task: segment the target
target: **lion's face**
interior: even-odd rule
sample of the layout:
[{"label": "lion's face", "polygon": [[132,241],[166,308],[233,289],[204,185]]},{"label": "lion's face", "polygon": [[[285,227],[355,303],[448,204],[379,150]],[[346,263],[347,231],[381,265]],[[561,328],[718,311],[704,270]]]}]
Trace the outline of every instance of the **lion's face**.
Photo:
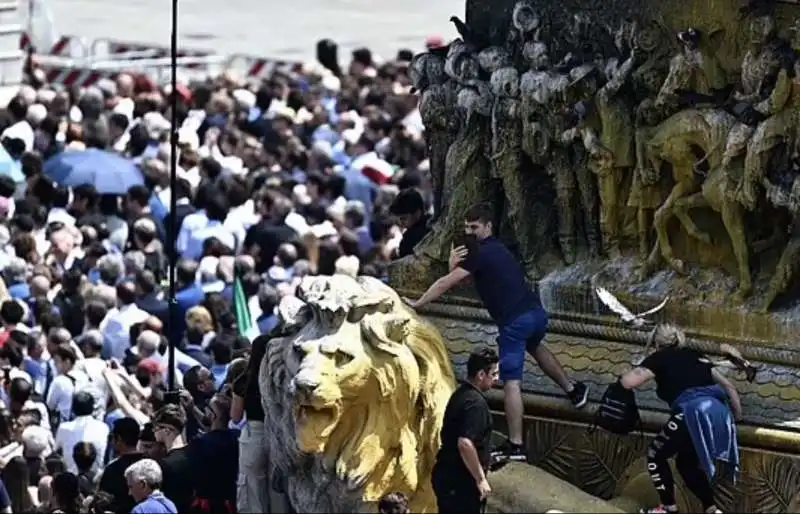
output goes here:
[{"label": "lion's face", "polygon": [[[397,391],[418,381],[417,364],[411,351],[402,341],[405,325],[411,321],[411,317],[389,313],[397,309],[399,300],[388,293],[388,289],[369,293],[353,279],[337,275],[333,277],[312,278],[302,283],[297,296],[305,302],[304,324],[287,345],[286,365],[289,378],[288,392],[291,397],[299,450],[308,453],[322,453],[338,427],[350,431],[360,427],[350,427],[349,420],[343,422],[344,415],[376,408],[387,402],[414,404],[407,391]],[[400,411],[408,411],[411,405],[404,405]]]},{"label": "lion's face", "polygon": [[[278,310],[284,336],[270,340],[267,356],[262,366],[260,380],[270,463],[292,477],[287,490],[297,511],[351,512],[362,502],[374,502],[389,491],[403,491],[412,496],[422,488],[417,498],[420,513],[427,510],[434,498],[427,489],[438,446],[442,415],[455,383],[447,351],[437,331],[404,306],[395,292],[375,279],[338,275],[331,277],[309,277],[298,288],[298,298],[283,300]],[[329,484],[324,495],[319,494],[319,481]]]}]

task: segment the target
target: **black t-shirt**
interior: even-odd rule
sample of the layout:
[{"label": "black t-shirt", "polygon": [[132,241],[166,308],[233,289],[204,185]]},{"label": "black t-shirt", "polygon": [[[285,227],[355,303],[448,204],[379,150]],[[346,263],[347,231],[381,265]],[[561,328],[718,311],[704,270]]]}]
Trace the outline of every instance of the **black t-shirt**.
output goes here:
[{"label": "black t-shirt", "polygon": [[695,387],[703,387],[715,384],[711,373],[712,365],[701,361],[705,356],[699,351],[690,348],[673,346],[664,348],[652,354],[643,361],[640,366],[648,369],[654,373],[657,386],[656,395],[662,400],[671,405],[685,390]]},{"label": "black t-shirt", "polygon": [[261,273],[265,272],[273,263],[274,257],[280,245],[284,243],[294,242],[298,242],[298,237],[296,232],[290,227],[284,223],[275,224],[268,220],[264,220],[248,228],[243,246],[250,249],[253,245],[258,245],[260,258],[257,263],[256,270]]},{"label": "black t-shirt", "polygon": [[99,486],[99,490],[110,494],[114,497],[109,509],[113,512],[130,512],[137,503],[129,494],[127,482],[124,475],[126,469],[131,465],[145,457],[140,453],[132,453],[130,454],[122,455],[110,462],[105,468],[102,475]]},{"label": "black t-shirt", "polygon": [[494,321],[499,326],[506,325],[523,314],[542,305],[538,295],[527,282],[523,267],[503,243],[493,236],[480,241],[475,251],[471,250],[460,266],[470,272],[480,299]]},{"label": "black t-shirt", "polygon": [[235,380],[233,384],[233,391],[236,395],[244,398],[244,411],[248,420],[261,421],[265,420],[265,415],[261,402],[261,398],[258,380],[260,365],[265,355],[268,341],[266,338],[259,338],[254,342],[249,360],[248,370]]},{"label": "black t-shirt", "polygon": [[406,229],[398,247],[398,257],[401,258],[413,254],[413,251],[417,244],[425,237],[429,230],[428,224],[431,216],[424,215],[415,223]]},{"label": "black t-shirt", "polygon": [[171,451],[162,460],[160,464],[162,468],[163,476],[163,487],[162,491],[166,497],[173,501],[177,508],[178,512],[187,512],[193,502],[194,496],[194,488],[192,464],[190,457],[190,451],[188,445]]},{"label": "black t-shirt", "polygon": [[488,469],[490,461],[490,450],[492,427],[491,413],[487,402],[482,393],[471,384],[464,382],[458,387],[449,400],[445,411],[441,433],[441,444],[436,463],[437,474],[454,481],[474,480],[463,461],[458,448],[458,440],[463,437],[472,441],[477,451],[480,462],[484,470]]},{"label": "black t-shirt", "polygon": [[225,502],[236,503],[236,496],[239,455],[239,430],[233,429],[212,430],[196,438],[189,446],[192,465],[195,497],[209,500],[212,505],[212,511],[219,509]]}]

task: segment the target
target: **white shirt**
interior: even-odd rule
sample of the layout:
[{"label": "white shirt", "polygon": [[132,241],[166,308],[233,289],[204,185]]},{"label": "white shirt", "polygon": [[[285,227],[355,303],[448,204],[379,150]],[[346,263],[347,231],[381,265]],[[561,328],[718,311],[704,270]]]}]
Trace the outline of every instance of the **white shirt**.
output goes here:
[{"label": "white shirt", "polygon": [[75,474],[79,472],[73,458],[73,449],[76,444],[83,442],[91,443],[96,451],[96,459],[92,469],[100,470],[105,456],[109,433],[109,428],[107,424],[90,416],[80,416],[74,420],[65,422],[59,425],[55,438],[56,450],[61,449],[68,472]]},{"label": "white shirt", "polygon": [[245,203],[230,210],[225,220],[224,225],[236,238],[236,248],[233,249],[239,254],[245,238],[247,229],[259,221],[259,216],[255,214],[255,209],[253,200],[247,200]]},{"label": "white shirt", "polygon": [[59,413],[61,420],[67,420],[71,418],[72,414],[72,398],[76,390],[89,383],[89,379],[86,374],[79,370],[73,369],[66,375],[59,375],[54,378],[47,395],[45,403],[50,411],[55,411]]},{"label": "white shirt", "polygon": [[203,245],[205,241],[212,238],[216,238],[224,245],[232,250],[237,248],[235,235],[218,220],[209,220],[205,227],[193,231],[189,233],[187,243],[185,249],[181,251],[182,258],[199,261],[203,253]]},{"label": "white shirt", "polygon": [[34,401],[29,399],[23,404],[22,411],[35,410],[39,412],[40,414],[41,421],[39,426],[49,431],[51,430],[48,411],[46,407],[43,403]]},{"label": "white shirt", "polygon": [[107,367],[107,363],[99,357],[91,357],[80,360],[75,364],[75,368],[86,374],[92,383],[94,388],[101,396],[102,406],[107,405],[108,398],[110,393],[108,389],[106,381],[103,372]]},{"label": "white shirt", "polygon": [[176,243],[177,252],[183,253],[186,249],[189,243],[190,236],[195,232],[204,228],[208,225],[209,221],[205,210],[201,210],[188,215],[183,219]]},{"label": "white shirt", "polygon": [[18,139],[22,140],[25,146],[25,151],[29,151],[33,150],[35,135],[32,127],[26,120],[22,120],[5,129],[0,137],[5,138],[5,137]]},{"label": "white shirt", "polygon": [[71,215],[70,215],[66,209],[58,207],[52,207],[48,214],[47,221],[47,225],[54,222],[61,222],[68,226],[74,226],[76,222],[75,218]]},{"label": "white shirt", "polygon": [[130,304],[120,307],[118,310],[110,312],[104,321],[105,324],[103,332],[106,347],[109,349],[110,357],[122,360],[125,356],[125,351],[131,346],[130,339],[130,328],[135,324],[143,322],[149,317],[148,313],[141,309],[135,304]]}]

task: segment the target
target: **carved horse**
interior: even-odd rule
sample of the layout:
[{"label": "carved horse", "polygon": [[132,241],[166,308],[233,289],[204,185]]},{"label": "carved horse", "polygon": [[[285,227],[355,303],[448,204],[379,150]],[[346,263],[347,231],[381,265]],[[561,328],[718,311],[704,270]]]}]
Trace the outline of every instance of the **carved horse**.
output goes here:
[{"label": "carved horse", "polygon": [[[718,109],[688,109],[677,113],[659,125],[645,146],[645,153],[652,172],[659,173],[663,162],[669,162],[672,166],[675,184],[667,198],[653,216],[657,239],[645,266],[645,273],[653,272],[662,256],[671,267],[681,274],[685,273],[685,264],[675,257],[667,231],[667,223],[673,216],[677,217],[687,234],[703,242],[711,243],[710,236],[699,229],[689,215],[689,210],[702,207],[709,207],[720,214],[732,244],[739,272],[739,288],[736,295],[743,298],[750,294],[752,287],[749,265],[749,257],[744,225],[744,207],[729,194],[728,171],[721,165],[728,134],[738,121],[733,115]],[[709,172],[704,181],[697,167],[704,162],[708,165]]]}]

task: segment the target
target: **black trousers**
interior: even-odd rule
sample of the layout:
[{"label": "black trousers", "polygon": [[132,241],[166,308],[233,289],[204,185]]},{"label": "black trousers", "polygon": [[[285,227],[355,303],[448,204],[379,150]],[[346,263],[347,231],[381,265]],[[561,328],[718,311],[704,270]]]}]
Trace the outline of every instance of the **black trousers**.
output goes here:
[{"label": "black trousers", "polygon": [[715,504],[711,485],[705,473],[700,467],[698,457],[685,422],[683,413],[675,413],[670,418],[661,431],[651,443],[647,453],[647,467],[652,481],[659,495],[662,505],[675,505],[674,479],[668,462],[669,458],[676,456],[676,468],[691,492],[696,495],[706,509]]},{"label": "black trousers", "polygon": [[437,500],[439,514],[482,514],[485,509],[485,501],[480,499],[480,495],[474,480],[470,479],[466,479],[460,480],[445,476],[447,472],[442,472],[438,473],[434,471],[432,483]]}]

